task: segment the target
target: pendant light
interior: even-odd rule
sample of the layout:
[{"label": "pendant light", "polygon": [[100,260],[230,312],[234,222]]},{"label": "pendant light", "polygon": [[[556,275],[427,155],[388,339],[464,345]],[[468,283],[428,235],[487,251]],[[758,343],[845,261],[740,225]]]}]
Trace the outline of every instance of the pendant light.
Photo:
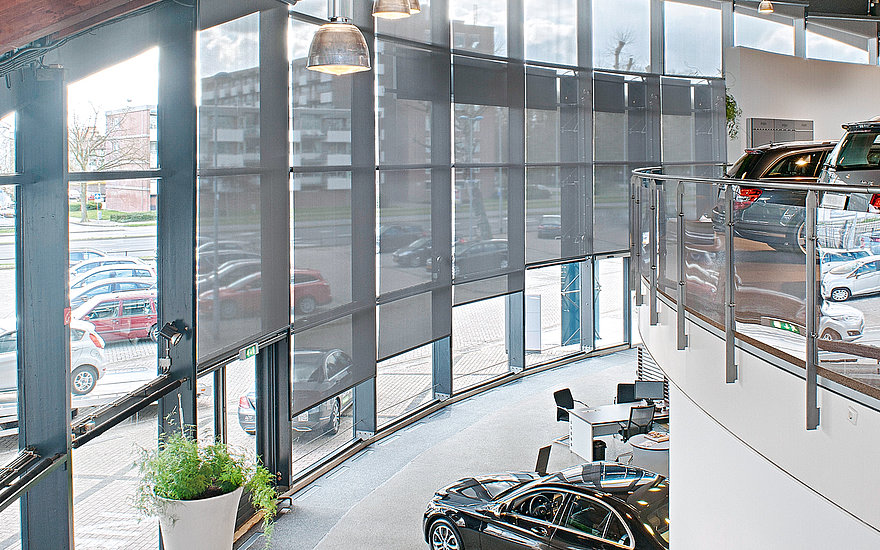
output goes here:
[{"label": "pendant light", "polygon": [[341,75],[370,70],[370,54],[364,37],[358,28],[352,24],[350,19],[338,14],[336,0],[328,0],[328,10],[330,14],[330,22],[321,26],[315,33],[310,46],[307,62],[307,69],[335,75]]},{"label": "pendant light", "polygon": [[757,10],[759,14],[769,14],[774,12],[774,8],[772,4],[769,0],[764,0],[760,2]]},{"label": "pendant light", "polygon": [[421,10],[419,0],[410,0],[410,8],[409,10],[410,14],[416,14],[421,12]]},{"label": "pendant light", "polygon": [[412,14],[410,0],[375,0],[373,5],[372,16],[388,19],[399,19],[408,17]]}]

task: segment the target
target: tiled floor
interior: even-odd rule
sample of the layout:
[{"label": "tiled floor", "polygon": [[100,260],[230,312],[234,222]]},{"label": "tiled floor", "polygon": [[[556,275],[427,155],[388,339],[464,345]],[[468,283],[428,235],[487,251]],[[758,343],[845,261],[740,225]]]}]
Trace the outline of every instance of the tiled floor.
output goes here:
[{"label": "tiled floor", "polygon": [[[293,510],[277,521],[271,548],[280,550],[321,549],[412,549],[427,548],[421,533],[421,517],[427,502],[435,490],[455,480],[472,474],[533,469],[538,448],[567,432],[567,424],[556,422],[552,392],[563,387],[570,387],[575,397],[592,405],[612,403],[618,381],[634,380],[637,356],[632,350],[604,357],[589,359],[531,376],[452,405],[366,449],[295,496]],[[555,444],[550,457],[550,469],[559,469],[582,461],[563,445]],[[605,438],[609,445],[608,456],[612,458],[627,449],[616,440]],[[262,542],[256,541],[250,548],[262,548]]]}]

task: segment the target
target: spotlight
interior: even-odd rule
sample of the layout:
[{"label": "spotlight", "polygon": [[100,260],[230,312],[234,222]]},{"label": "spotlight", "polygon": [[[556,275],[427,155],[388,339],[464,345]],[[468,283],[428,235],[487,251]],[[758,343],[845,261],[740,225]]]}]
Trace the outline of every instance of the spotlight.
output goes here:
[{"label": "spotlight", "polygon": [[774,8],[771,2],[767,0],[760,1],[758,8],[758,13],[763,14],[768,14],[774,12]]},{"label": "spotlight", "polygon": [[172,322],[168,322],[163,326],[159,332],[160,336],[167,340],[170,347],[176,346],[180,341],[185,333]]}]

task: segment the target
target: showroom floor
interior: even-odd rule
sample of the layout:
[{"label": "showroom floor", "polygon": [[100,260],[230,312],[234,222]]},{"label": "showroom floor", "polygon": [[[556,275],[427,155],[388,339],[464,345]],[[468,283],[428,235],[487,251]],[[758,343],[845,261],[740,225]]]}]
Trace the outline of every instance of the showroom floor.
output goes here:
[{"label": "showroom floor", "polygon": [[[534,469],[538,448],[567,433],[567,424],[556,422],[552,392],[568,385],[576,398],[592,405],[612,403],[618,381],[634,380],[636,365],[635,349],[603,357],[588,359],[528,377],[449,406],[368,448],[335,469],[295,496],[292,511],[277,521],[271,547],[278,550],[335,549],[411,549],[427,548],[421,533],[422,512],[435,490],[460,478],[481,473]],[[564,446],[555,443],[550,456],[550,470],[557,470],[582,461]],[[609,444],[608,455],[611,459],[625,450],[621,442],[604,438]],[[263,548],[260,540],[245,548]]]}]

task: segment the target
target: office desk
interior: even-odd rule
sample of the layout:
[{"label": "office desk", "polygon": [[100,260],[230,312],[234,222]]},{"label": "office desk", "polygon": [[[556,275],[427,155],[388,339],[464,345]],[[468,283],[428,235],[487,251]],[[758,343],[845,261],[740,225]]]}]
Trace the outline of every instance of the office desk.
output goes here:
[{"label": "office desk", "polygon": [[669,454],[669,439],[662,441],[658,441],[647,435],[642,434],[638,434],[631,437],[629,441],[633,448],[633,464],[643,468],[660,474],[665,477],[669,476],[668,468]]},{"label": "office desk", "polygon": [[[579,407],[569,410],[569,439],[571,451],[588,461],[593,461],[592,448],[593,438],[619,433],[622,424],[629,420],[631,409],[636,406],[643,406],[640,402],[630,403],[616,404],[593,407]],[[658,404],[658,408],[655,412],[654,422],[668,420],[668,409],[660,409]]]}]

